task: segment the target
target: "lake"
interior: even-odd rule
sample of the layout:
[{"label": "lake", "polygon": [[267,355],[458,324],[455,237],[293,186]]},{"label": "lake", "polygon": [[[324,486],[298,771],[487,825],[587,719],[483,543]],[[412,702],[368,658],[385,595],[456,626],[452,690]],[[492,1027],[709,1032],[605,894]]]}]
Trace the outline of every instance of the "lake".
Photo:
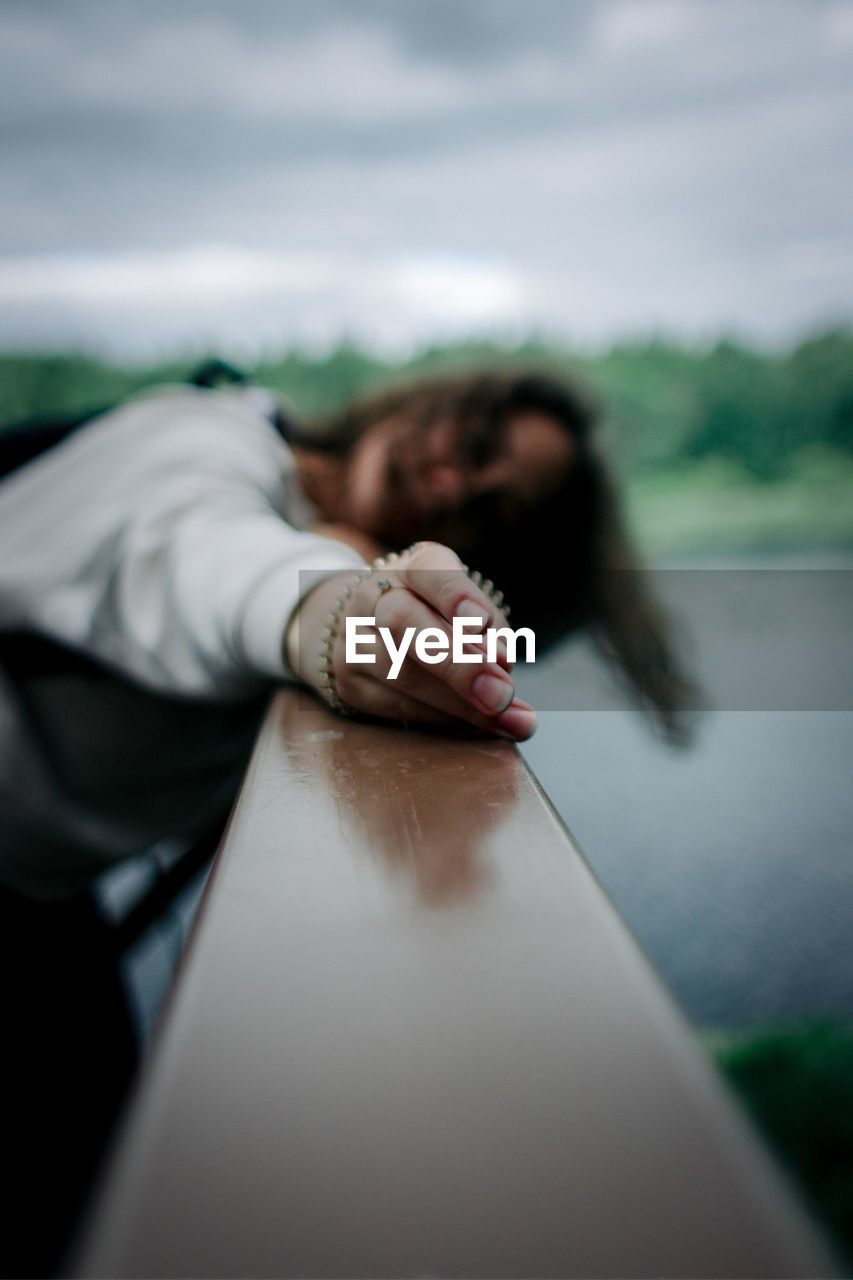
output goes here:
[{"label": "lake", "polygon": [[523,752],[629,928],[690,1019],[701,1027],[732,1027],[762,1020],[828,1014],[853,1016],[853,588],[853,556],[760,558],[666,567],[660,580],[691,641],[695,666],[710,702],[692,748],[682,751],[664,746],[624,704],[582,644],[572,646],[520,674],[520,693],[542,709],[539,730]]}]

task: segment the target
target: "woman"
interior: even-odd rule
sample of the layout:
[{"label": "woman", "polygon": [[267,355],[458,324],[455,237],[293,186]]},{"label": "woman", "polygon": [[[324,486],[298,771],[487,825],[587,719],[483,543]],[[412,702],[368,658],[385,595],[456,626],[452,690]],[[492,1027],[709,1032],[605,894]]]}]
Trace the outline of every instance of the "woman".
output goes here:
[{"label": "woman", "polygon": [[[350,542],[369,557],[421,538],[444,545],[497,581],[512,607],[513,624],[534,628],[540,654],[569,632],[584,628],[630,692],[669,739],[683,740],[693,691],[674,654],[665,620],[625,535],[612,484],[594,436],[592,414],[575,393],[554,379],[540,374],[490,372],[424,380],[363,399],[310,431],[290,431],[303,485],[329,521],[324,531]],[[404,707],[376,680],[345,669],[339,649],[334,657],[337,684],[360,711],[401,718]],[[392,605],[363,587],[346,606],[345,614],[376,607],[378,621]],[[334,593],[330,586],[303,607],[304,630],[315,637],[318,618]],[[402,617],[399,600],[393,602],[399,624],[429,625],[430,616],[411,599]],[[526,737],[534,725],[532,714],[517,712],[500,724],[511,736]],[[452,574],[455,560],[435,548],[419,554],[418,567],[433,565]],[[455,699],[444,699],[440,711],[494,730]],[[408,719],[442,719],[435,707],[428,713],[416,700],[404,708]],[[315,684],[309,640],[303,640],[302,679]],[[413,598],[419,593],[409,574],[402,580]]]},{"label": "woman", "polygon": [[[499,598],[465,572],[462,560],[496,579],[513,608],[513,624],[534,627],[540,652],[566,632],[585,626],[667,733],[678,734],[690,691],[673,658],[663,623],[627,546],[587,413],[573,393],[541,375],[484,374],[423,382],[361,401],[310,432],[289,422],[281,435],[245,393],[193,388],[158,389],[98,418],[3,480],[0,491],[0,929],[8,984],[3,1095],[13,1105],[6,1146],[17,1189],[0,1274],[45,1274],[55,1265],[131,1066],[130,1032],[88,890],[102,866],[174,837],[190,843],[224,821],[241,778],[271,683],[296,677],[339,709],[405,723],[439,724],[524,739],[534,730],[535,711],[515,696],[509,661],[429,665],[410,650],[393,682],[381,651],[374,666],[348,666],[341,638],[347,617],[373,617],[399,639],[408,627],[449,626],[457,615],[503,624]],[[25,1226],[32,1204],[38,1205],[41,1254]]]},{"label": "woman", "polygon": [[[450,625],[459,607],[495,626],[504,621],[493,599],[462,571],[462,561],[496,581],[512,608],[512,625],[534,628],[539,654],[563,635],[584,627],[655,722],[673,738],[682,733],[691,690],[673,655],[664,621],[628,546],[588,412],[574,392],[542,374],[483,373],[422,381],[360,401],[310,431],[288,421],[281,436],[243,391],[161,387],[105,414],[0,482],[0,648],[6,654],[5,747],[0,753],[0,792],[8,833],[0,853],[0,882],[36,897],[59,897],[85,884],[103,863],[144,849],[168,835],[190,836],[226,809],[240,777],[269,681],[297,677],[339,708],[409,723],[458,723],[522,740],[535,729],[534,710],[516,699],[507,662],[425,664],[411,646],[395,681],[381,648],[374,666],[347,667],[343,643],[323,635],[331,616],[341,634],[348,616],[367,616],[403,635],[407,626]],[[399,555],[394,564],[365,574],[365,566],[390,552]],[[63,656],[40,662],[45,640]],[[32,779],[22,793],[21,769]]]}]

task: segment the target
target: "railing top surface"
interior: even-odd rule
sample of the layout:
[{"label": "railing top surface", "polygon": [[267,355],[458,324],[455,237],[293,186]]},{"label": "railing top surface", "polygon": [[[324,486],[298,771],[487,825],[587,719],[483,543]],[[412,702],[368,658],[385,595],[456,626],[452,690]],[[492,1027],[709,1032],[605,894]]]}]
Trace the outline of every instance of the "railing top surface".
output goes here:
[{"label": "railing top surface", "polygon": [[84,1276],[771,1276],[828,1274],[798,1209],[774,1175],[511,743],[463,740],[340,721],[303,694],[286,690],[272,705],[225,842],[170,1012],[110,1167],[78,1268]]}]

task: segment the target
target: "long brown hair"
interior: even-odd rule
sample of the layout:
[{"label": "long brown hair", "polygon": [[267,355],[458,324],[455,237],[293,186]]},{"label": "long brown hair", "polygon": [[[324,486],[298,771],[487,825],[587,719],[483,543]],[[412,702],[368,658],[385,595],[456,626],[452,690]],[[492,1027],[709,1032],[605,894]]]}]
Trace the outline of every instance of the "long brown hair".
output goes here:
[{"label": "long brown hair", "polygon": [[[561,490],[530,512],[519,526],[507,527],[486,510],[471,537],[453,550],[497,583],[512,606],[512,623],[534,628],[540,654],[574,631],[585,630],[626,689],[670,741],[687,740],[691,710],[697,703],[696,688],[679,661],[670,623],[627,534],[612,473],[595,434],[595,412],[588,398],[548,374],[526,371],[487,371],[421,379],[359,398],[337,414],[314,424],[297,441],[309,447],[344,454],[375,424],[403,415],[425,431],[435,421],[451,417],[473,440],[498,429],[509,416],[527,411],[542,412],[555,420],[573,441],[573,461]],[[421,537],[444,541],[440,527],[423,530]]]}]

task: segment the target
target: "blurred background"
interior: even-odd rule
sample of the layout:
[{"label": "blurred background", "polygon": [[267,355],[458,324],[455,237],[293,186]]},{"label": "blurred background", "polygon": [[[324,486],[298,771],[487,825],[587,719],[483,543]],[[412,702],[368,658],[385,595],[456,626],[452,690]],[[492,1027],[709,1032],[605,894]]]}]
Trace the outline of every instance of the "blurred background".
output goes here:
[{"label": "blurred background", "polygon": [[[851,875],[853,702],[833,693],[850,664],[853,473],[853,3],[845,0],[150,0],[0,0],[0,422],[100,406],[148,382],[181,376],[209,354],[236,360],[311,416],[402,372],[513,359],[550,368],[580,382],[598,403],[639,543],[663,568],[708,573],[713,593],[683,626],[712,704],[689,753],[661,746],[607,690],[576,710],[548,711],[526,752],[596,872],[682,1007],[748,1091],[738,1055],[766,1042],[801,1082],[806,1056],[822,1120],[799,1105],[796,1134],[824,1126],[853,1150],[850,1080],[853,1076],[853,879]],[[714,701],[714,672],[744,661],[752,672],[775,662],[771,637],[789,633],[805,667],[831,654],[838,679],[822,697]],[[528,675],[532,692],[594,679],[582,649],[571,647]],[[743,570],[777,572],[772,627],[751,604]],[[839,1222],[853,1204],[849,1172],[820,1174]],[[818,588],[788,590],[807,569]]]},{"label": "blurred background", "polygon": [[88,407],[208,352],[237,359],[291,394],[305,414],[326,408],[410,362],[419,366],[513,354],[574,372],[599,396],[629,486],[636,527],[653,552],[729,547],[849,545],[853,531],[853,344],[853,164],[853,7],[848,0],[576,0],[147,0],[0,0],[0,353],[0,419]]}]

